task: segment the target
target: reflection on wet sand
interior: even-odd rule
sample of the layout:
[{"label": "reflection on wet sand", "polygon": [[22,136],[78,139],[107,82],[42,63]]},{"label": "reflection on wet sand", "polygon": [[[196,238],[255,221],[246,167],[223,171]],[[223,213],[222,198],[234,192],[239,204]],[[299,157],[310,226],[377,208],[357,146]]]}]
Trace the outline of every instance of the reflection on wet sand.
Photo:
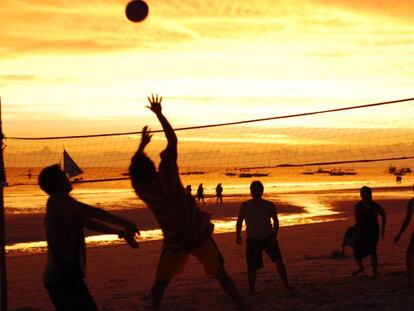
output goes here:
[{"label": "reflection on wet sand", "polygon": [[[344,219],[346,218],[338,216],[340,213],[333,210],[331,202],[319,196],[311,195],[303,195],[299,197],[291,197],[287,196],[278,198],[290,205],[303,207],[304,212],[298,213],[283,213],[279,214],[280,226],[289,226],[321,222],[326,222]],[[9,253],[17,254],[46,252],[46,241],[36,241],[38,242],[18,243],[6,247],[6,251]],[[98,235],[86,237],[86,242],[88,247],[92,247],[112,245],[122,244],[124,242],[115,235]],[[213,220],[216,234],[234,232],[236,224],[237,217],[229,217],[217,220]],[[162,239],[162,233],[160,229],[153,229],[151,230],[142,230],[139,239],[142,242]]]}]

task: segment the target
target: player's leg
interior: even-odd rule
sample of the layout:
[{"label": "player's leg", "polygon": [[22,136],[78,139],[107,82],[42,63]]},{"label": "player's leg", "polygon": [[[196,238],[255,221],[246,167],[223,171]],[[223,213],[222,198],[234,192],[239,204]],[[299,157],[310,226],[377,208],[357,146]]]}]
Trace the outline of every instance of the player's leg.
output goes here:
[{"label": "player's leg", "polygon": [[152,303],[153,310],[159,310],[160,305],[163,297],[163,295],[167,287],[168,287],[169,281],[161,280],[156,280],[153,285],[151,289]]},{"label": "player's leg", "polygon": [[369,248],[369,253],[371,258],[371,262],[373,277],[377,277],[378,269],[378,264],[377,247],[377,242],[375,242],[371,244]]},{"label": "player's leg", "polygon": [[371,255],[371,261],[373,277],[377,277],[378,269],[378,258],[376,253],[375,253]]},{"label": "player's leg", "polygon": [[171,279],[176,275],[181,273],[184,269],[188,256],[188,254],[184,252],[174,252],[167,249],[164,249],[161,254],[156,273],[155,281],[151,289],[152,302],[153,310],[159,310],[160,305],[165,291],[169,284]]},{"label": "player's leg", "polygon": [[249,294],[250,296],[255,295],[255,286],[257,278],[257,270],[263,268],[263,249],[265,245],[263,241],[254,241],[247,239],[246,242],[246,259],[248,274]]},{"label": "player's leg", "polygon": [[407,282],[407,286],[411,288],[412,286],[413,288],[413,267],[414,247],[414,232],[413,232],[407,249],[406,258],[406,268]]},{"label": "player's leg", "polygon": [[83,279],[78,279],[74,278],[68,280],[63,283],[57,284],[47,284],[45,285],[54,306],[56,310],[61,311],[83,310],[88,311],[98,311],[97,307]]},{"label": "player's leg", "polygon": [[210,237],[201,245],[192,249],[191,254],[197,258],[199,262],[203,264],[205,271],[207,275],[214,275],[217,279],[224,292],[226,292],[238,307],[241,311],[245,309],[242,299],[238,290],[235,284],[228,274],[224,266],[224,261],[222,256],[217,246],[212,238]]},{"label": "player's leg", "polygon": [[250,268],[248,266],[248,278],[249,292],[249,296],[251,296],[255,295],[255,287],[257,276],[257,274],[256,269]]},{"label": "player's leg", "polygon": [[361,239],[356,239],[354,242],[354,254],[353,254],[358,267],[358,269],[353,272],[352,275],[353,276],[357,276],[362,273],[365,269],[362,261],[364,256],[365,256],[363,248],[362,241],[359,240]]},{"label": "player's leg", "polygon": [[274,237],[271,237],[268,242],[267,242],[264,250],[271,260],[275,263],[277,270],[278,273],[286,289],[290,289],[289,285],[286,266],[285,265],[280,249],[278,242]]}]

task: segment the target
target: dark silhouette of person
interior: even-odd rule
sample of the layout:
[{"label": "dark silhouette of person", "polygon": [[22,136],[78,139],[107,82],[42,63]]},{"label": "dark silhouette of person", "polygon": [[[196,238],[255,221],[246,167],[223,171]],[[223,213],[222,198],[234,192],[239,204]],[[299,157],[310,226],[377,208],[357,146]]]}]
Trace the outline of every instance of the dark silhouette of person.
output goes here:
[{"label": "dark silhouette of person", "polygon": [[192,189],[191,185],[187,185],[186,188],[186,193],[190,196],[192,196]]},{"label": "dark silhouette of person", "polygon": [[[248,275],[249,295],[255,295],[255,286],[257,275],[257,270],[263,268],[263,250],[276,265],[277,269],[286,289],[289,289],[287,273],[277,238],[279,227],[279,223],[275,204],[262,198],[264,190],[263,184],[259,181],[253,181],[250,186],[252,199],[243,202],[240,208],[236,226],[236,243],[242,245],[242,240],[241,233],[243,221],[246,220],[246,255]],[[270,221],[273,220],[273,228]]]},{"label": "dark silhouette of person", "polygon": [[223,188],[221,183],[219,183],[216,187],[216,201],[217,205],[220,201],[221,206],[223,203],[223,198],[222,191],[223,193]]},{"label": "dark silhouette of person", "polygon": [[[406,257],[406,267],[407,285],[409,288],[413,288],[413,268],[414,246],[414,231],[413,231],[407,248]],[[394,243],[398,243],[402,235],[410,223],[414,209],[414,198],[411,198],[407,204],[407,209],[405,218],[398,233],[394,239]],[[414,190],[414,184],[413,186],[413,192]]]},{"label": "dark silhouette of person", "polygon": [[143,129],[141,142],[133,158],[129,169],[132,185],[136,193],[147,205],[153,213],[163,233],[163,245],[157,269],[154,283],[151,290],[153,309],[158,310],[165,290],[174,276],[182,272],[189,255],[195,256],[204,267],[206,274],[215,276],[223,289],[232,299],[240,309],[245,309],[238,290],[226,271],[223,258],[212,237],[214,226],[211,222],[209,214],[199,209],[194,198],[188,195],[181,181],[177,161],[177,137],[172,127],[162,112],[162,97],[152,96],[148,99],[150,104],[149,108],[156,116],[161,124],[167,139],[167,148],[160,153],[161,160],[157,171],[153,162],[144,152],[145,147],[151,142],[151,136],[146,125]]},{"label": "dark silhouette of person", "polygon": [[386,221],[386,215],[384,209],[376,202],[372,198],[372,191],[370,187],[365,186],[360,189],[360,195],[362,200],[357,203],[354,208],[356,225],[355,223],[354,252],[354,256],[359,269],[353,272],[353,276],[356,276],[365,270],[362,259],[370,254],[373,274],[375,278],[377,275],[378,258],[377,253],[377,245],[380,235],[380,226],[378,222],[378,215],[380,215],[382,219],[381,232],[381,239],[385,238],[384,237]]},{"label": "dark silhouette of person", "polygon": [[197,191],[197,201],[199,204],[200,200],[201,200],[203,204],[205,204],[204,197],[204,190],[202,182],[201,184],[199,184]]},{"label": "dark silhouette of person", "polygon": [[[119,238],[124,238],[131,247],[137,248],[138,244],[134,237],[138,230],[135,224],[127,220],[108,213],[102,209],[90,206],[74,199],[70,194],[72,187],[67,177],[58,164],[44,168],[38,176],[38,183],[41,189],[47,193],[49,197],[47,201],[45,222],[48,250],[48,258],[44,276],[44,283],[55,309],[59,311],[88,310],[97,310],[95,303],[84,281],[85,274],[86,254],[84,234],[84,228],[107,234],[118,234]],[[123,229],[115,228],[106,224],[115,225]]]},{"label": "dark silhouette of person", "polygon": [[343,240],[341,247],[342,247],[342,251],[341,252],[342,256],[345,256],[345,250],[347,246],[352,248],[354,247],[355,231],[355,226],[352,226],[348,227],[344,235]]}]

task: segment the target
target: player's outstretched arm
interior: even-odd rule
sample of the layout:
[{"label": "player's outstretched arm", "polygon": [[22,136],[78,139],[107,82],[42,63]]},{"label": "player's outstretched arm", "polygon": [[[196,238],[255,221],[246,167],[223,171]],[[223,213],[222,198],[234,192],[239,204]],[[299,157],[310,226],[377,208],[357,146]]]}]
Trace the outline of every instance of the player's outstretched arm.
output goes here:
[{"label": "player's outstretched arm", "polygon": [[277,238],[278,233],[279,229],[279,221],[277,213],[276,207],[273,203],[272,205],[271,217],[273,220],[273,232],[275,237]]},{"label": "player's outstretched arm", "polygon": [[176,150],[177,148],[177,137],[172,127],[169,122],[163,114],[162,111],[162,105],[161,107],[162,98],[152,94],[148,99],[150,106],[147,106],[151,111],[155,113],[162,126],[168,142],[167,148]]},{"label": "player's outstretched arm", "polygon": [[134,223],[126,219],[119,217],[100,208],[94,207],[84,203],[78,201],[70,197],[70,202],[67,203],[68,207],[67,209],[71,211],[71,213],[76,215],[80,217],[85,224],[89,219],[98,220],[98,221],[119,226],[123,228],[125,232],[134,233],[132,234],[138,233],[139,235],[139,231]]},{"label": "player's outstretched arm", "polygon": [[243,222],[245,218],[245,206],[242,204],[239,211],[238,218],[236,224],[236,243],[238,244],[242,244],[242,239],[241,234]]},{"label": "player's outstretched arm", "polygon": [[144,126],[144,129],[143,127],[142,132],[141,141],[137,152],[139,153],[143,153],[146,146],[150,143],[152,136],[148,127],[149,126]]},{"label": "player's outstretched arm", "polygon": [[398,233],[394,239],[394,243],[398,243],[402,235],[406,229],[409,225],[412,217],[412,209],[413,211],[412,205],[414,201],[412,200],[410,200],[407,205],[407,209],[405,218]]},{"label": "player's outstretched arm", "polygon": [[124,231],[116,229],[98,221],[96,221],[90,218],[86,218],[85,222],[84,220],[84,225],[87,229],[106,234],[114,234],[118,235],[119,238],[123,238],[132,248],[138,248],[139,246],[138,242],[135,240],[135,236],[136,235],[131,232]]}]

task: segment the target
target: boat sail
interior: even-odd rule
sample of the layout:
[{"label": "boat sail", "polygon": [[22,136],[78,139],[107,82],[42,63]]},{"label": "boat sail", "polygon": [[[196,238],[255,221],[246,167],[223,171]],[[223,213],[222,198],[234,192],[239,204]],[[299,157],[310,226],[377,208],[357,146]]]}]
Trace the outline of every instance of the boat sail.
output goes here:
[{"label": "boat sail", "polygon": [[63,164],[64,172],[69,176],[67,177],[72,178],[80,175],[84,173],[83,171],[76,163],[64,148],[63,155]]}]

